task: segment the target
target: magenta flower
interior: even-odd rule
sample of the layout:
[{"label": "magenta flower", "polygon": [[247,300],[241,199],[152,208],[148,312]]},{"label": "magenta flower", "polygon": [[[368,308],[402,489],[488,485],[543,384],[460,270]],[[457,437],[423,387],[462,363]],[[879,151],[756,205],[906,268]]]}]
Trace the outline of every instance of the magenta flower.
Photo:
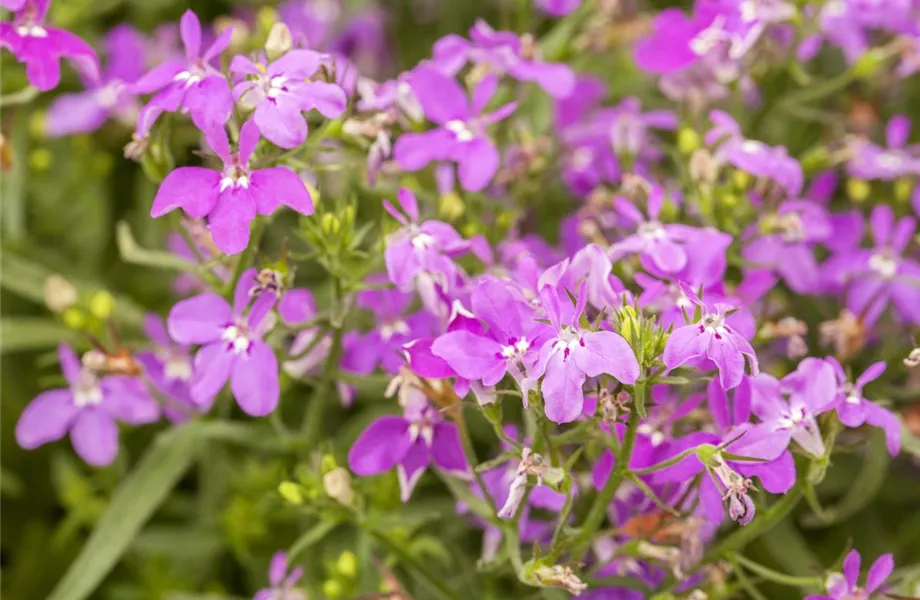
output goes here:
[{"label": "magenta flower", "polygon": [[27,406],[16,424],[15,435],[18,444],[27,451],[60,439],[69,432],[72,445],[78,456],[91,466],[102,467],[111,464],[118,454],[118,428],[115,421],[136,425],[156,422],[160,416],[159,407],[138,378],[123,376],[98,377],[82,366],[80,360],[67,344],[61,343],[58,348],[61,369],[70,387],[43,391]]},{"label": "magenta flower", "polygon": [[440,413],[423,397],[411,397],[404,409],[404,416],[383,416],[372,423],[362,432],[349,451],[348,462],[352,471],[361,476],[375,475],[396,467],[401,490],[401,498],[404,503],[408,501],[416,484],[431,462],[438,468],[458,476],[466,477],[470,471],[455,424],[444,420]]},{"label": "magenta flower", "polygon": [[858,550],[851,550],[845,559],[843,565],[843,574],[837,573],[831,573],[826,580],[825,586],[827,595],[809,595],[803,600],[846,600],[869,599],[877,592],[884,592],[883,585],[894,569],[894,562],[892,554],[885,554],[876,559],[869,570],[865,588],[858,586],[861,558]]},{"label": "magenta flower", "polygon": [[[413,340],[430,337],[434,331],[436,324],[434,316],[424,309],[411,314],[405,314],[413,299],[412,295],[397,289],[371,289],[357,293],[356,305],[372,312],[375,318],[375,328],[364,336],[354,351],[370,356],[371,370],[379,364],[386,370],[396,374],[404,363],[403,346]],[[389,280],[385,274],[376,274],[365,279],[369,283],[379,285]]]},{"label": "magenta flower", "polygon": [[639,365],[635,355],[626,340],[616,333],[604,330],[590,331],[581,328],[580,322],[587,300],[586,286],[581,287],[574,310],[570,302],[560,300],[559,292],[547,284],[539,290],[543,308],[550,321],[555,334],[544,342],[530,378],[534,380],[544,375],[541,387],[547,418],[558,423],[572,422],[581,415],[584,402],[582,387],[587,378],[607,374],[626,384],[633,384],[639,377]]},{"label": "magenta flower", "polygon": [[184,421],[197,412],[210,410],[210,406],[197,406],[191,398],[190,383],[192,379],[192,359],[187,345],[174,343],[169,337],[163,321],[159,315],[151,313],[144,318],[144,331],[153,345],[153,350],[139,352],[136,357],[143,367],[146,375],[156,390],[165,397],[164,413],[172,421],[178,423]]},{"label": "magenta flower", "polygon": [[60,81],[60,62],[63,57],[70,60],[81,75],[91,81],[98,80],[99,74],[98,58],[91,46],[71,32],[43,24],[51,0],[33,0],[17,1],[13,0],[4,7],[15,12],[13,21],[0,23],[0,46],[9,50],[18,61],[26,64],[26,74],[30,83],[41,91],[48,91],[56,87]]},{"label": "magenta flower", "polygon": [[164,62],[139,79],[131,88],[135,93],[142,94],[157,92],[148,104],[148,108],[155,107],[165,112],[188,111],[197,128],[206,132],[216,126],[223,126],[229,118],[233,108],[233,100],[228,82],[223,74],[211,65],[228,46],[233,32],[231,28],[225,29],[205,51],[201,53],[202,31],[200,21],[193,11],[187,10],[180,19],[180,33],[186,52],[186,60],[178,59]]},{"label": "magenta flower", "polygon": [[293,357],[283,363],[282,368],[285,373],[297,378],[303,377],[318,367],[325,360],[332,345],[332,338],[327,333],[317,341],[317,336],[321,335],[321,329],[318,325],[303,326],[315,318],[317,314],[315,303],[312,293],[306,288],[296,288],[288,291],[283,295],[278,305],[278,313],[284,323],[290,326],[301,328],[290,345],[289,354]]},{"label": "magenta flower", "polygon": [[229,379],[232,393],[241,409],[250,416],[264,416],[274,411],[279,399],[278,367],[274,351],[262,339],[272,323],[269,314],[275,302],[275,294],[264,293],[253,299],[249,294],[255,282],[255,270],[251,269],[243,274],[236,288],[233,307],[217,294],[206,293],[178,302],[170,311],[167,321],[169,336],[179,344],[200,344],[201,348],[196,352],[193,368],[194,376],[191,381],[191,398],[200,406],[209,406]]},{"label": "magenta flower", "polygon": [[515,103],[506,104],[492,113],[483,114],[483,110],[497,89],[498,79],[495,75],[487,76],[475,86],[471,102],[456,80],[440,73],[430,66],[421,66],[411,74],[410,84],[428,119],[439,127],[423,133],[404,133],[394,144],[393,155],[400,167],[408,171],[420,170],[433,161],[449,161],[457,163],[460,183],[466,191],[479,191],[485,188],[499,167],[500,159],[498,150],[486,133],[487,126],[510,115],[517,108]]},{"label": "magenta flower", "polygon": [[[571,94],[575,86],[575,75],[569,66],[561,63],[548,63],[529,57],[525,57],[525,45],[517,34],[507,31],[495,31],[486,21],[479,19],[469,31],[470,41],[456,35],[448,35],[436,42],[433,49],[433,57],[436,68],[452,76],[457,74],[467,62],[489,66],[491,72],[501,75],[506,73],[514,79],[534,82],[550,95],[556,98],[565,98]],[[526,51],[532,53],[532,48]]]},{"label": "magenta flower", "polygon": [[257,214],[270,215],[282,204],[304,215],[311,215],[314,209],[311,197],[304,183],[296,173],[284,167],[251,170],[249,165],[251,156],[258,143],[260,134],[258,126],[251,120],[244,123],[240,131],[238,151],[231,153],[226,133],[222,127],[206,131],[207,142],[224,162],[221,171],[198,167],[182,167],[170,172],[161,184],[151,208],[151,216],[158,217],[180,207],[190,216],[196,218],[208,217],[208,223],[216,248],[228,254],[236,254],[245,249],[249,242],[250,224]]},{"label": "magenta flower", "polygon": [[323,57],[318,53],[308,50],[293,50],[266,66],[264,56],[258,64],[243,56],[235,56],[229,68],[236,75],[237,83],[233,89],[234,96],[241,106],[254,110],[252,118],[267,139],[282,148],[295,148],[306,140],[308,128],[301,111],[309,111],[315,108],[326,118],[336,118],[344,112],[347,101],[345,93],[337,84],[309,80],[318,71]]},{"label": "magenta flower", "polygon": [[888,121],[886,129],[886,139],[888,148],[881,147],[864,138],[858,138],[850,144],[851,158],[847,166],[849,173],[854,177],[867,180],[880,180],[891,181],[900,177],[920,175],[920,146],[906,146],[911,129],[911,120],[906,115],[895,115]]},{"label": "magenta flower", "polygon": [[506,373],[512,376],[524,392],[524,402],[527,402],[528,387],[525,383],[527,372],[539,356],[539,349],[550,332],[546,326],[534,320],[533,308],[525,304],[511,292],[506,282],[492,278],[484,278],[478,283],[471,297],[473,315],[484,320],[488,328],[484,333],[461,329],[449,332],[436,339],[432,345],[433,354],[445,360],[458,375],[469,380],[481,381],[484,386],[494,386],[503,379]]},{"label": "magenta flower", "polygon": [[564,16],[572,12],[581,5],[582,0],[536,0],[535,5],[541,10],[547,14],[556,17]]},{"label": "magenta flower", "polygon": [[863,393],[863,387],[875,380],[885,371],[887,365],[883,362],[872,363],[855,381],[849,381],[846,373],[838,361],[832,357],[827,357],[827,361],[834,368],[838,387],[836,409],[841,422],[848,427],[859,427],[867,423],[884,431],[889,452],[893,457],[900,452],[901,440],[901,425],[897,416],[892,412],[875,404],[866,398]]},{"label": "magenta flower", "polygon": [[139,107],[128,86],[143,74],[144,66],[144,39],[138,31],[128,25],[118,25],[106,36],[105,41],[108,64],[100,79],[85,80],[86,90],[82,92],[63,94],[57,98],[48,110],[45,121],[45,131],[50,138],[94,131],[99,128],[111,117],[129,126],[134,126]]},{"label": "magenta flower", "polygon": [[253,600],[306,600],[306,594],[294,588],[295,584],[303,577],[303,569],[299,566],[288,572],[286,552],[279,551],[272,556],[268,573],[269,587],[259,590],[255,595]]},{"label": "magenta flower", "polygon": [[704,357],[712,361],[719,371],[719,378],[723,388],[730,389],[740,384],[745,372],[745,360],[746,358],[753,376],[759,373],[759,364],[755,353],[748,340],[726,322],[729,312],[733,306],[719,302],[711,309],[699,299],[695,293],[683,284],[680,284],[685,298],[702,309],[702,316],[699,322],[679,327],[672,331],[666,343],[662,358],[666,367],[671,370],[695,358]]},{"label": "magenta flower", "polygon": [[766,429],[772,433],[775,441],[786,447],[793,440],[806,452],[816,457],[824,456],[825,446],[816,419],[818,415],[833,409],[837,398],[837,381],[833,367],[823,359],[807,358],[801,362],[796,370],[781,380],[764,373],[750,379],[752,394],[751,409]]}]

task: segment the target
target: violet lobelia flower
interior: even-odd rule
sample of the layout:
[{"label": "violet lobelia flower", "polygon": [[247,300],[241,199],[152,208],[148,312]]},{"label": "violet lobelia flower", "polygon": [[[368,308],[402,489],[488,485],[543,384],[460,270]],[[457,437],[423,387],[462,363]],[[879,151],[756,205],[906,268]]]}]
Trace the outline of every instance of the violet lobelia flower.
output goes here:
[{"label": "violet lobelia flower", "polygon": [[416,484],[430,463],[443,470],[458,476],[467,477],[469,468],[455,424],[444,420],[441,414],[431,406],[422,394],[412,394],[404,408],[404,416],[383,416],[372,423],[362,432],[349,451],[348,460],[351,470],[361,476],[375,475],[396,467],[401,490],[401,498],[404,503],[408,501]]},{"label": "violet lobelia flower", "polygon": [[439,72],[432,67],[423,65],[415,70],[410,77],[410,84],[428,119],[438,125],[435,129],[422,133],[405,133],[397,139],[393,147],[394,160],[406,171],[419,171],[433,161],[450,161],[457,164],[460,183],[466,191],[480,191],[486,187],[499,167],[500,159],[498,150],[486,132],[487,126],[505,118],[515,110],[517,104],[509,103],[490,113],[482,113],[498,87],[498,78],[493,75],[486,76],[475,87],[471,102],[457,81]]},{"label": "violet lobelia flower", "polygon": [[875,427],[880,428],[884,431],[889,452],[893,457],[900,452],[901,440],[901,424],[897,416],[892,412],[873,403],[864,396],[863,387],[880,377],[886,368],[886,364],[882,362],[873,363],[854,381],[849,381],[846,373],[838,361],[832,357],[827,357],[827,361],[834,369],[836,375],[838,387],[836,409],[841,422],[848,427],[859,427],[866,423]]},{"label": "violet lobelia flower", "polygon": [[211,64],[228,47],[233,32],[232,28],[225,29],[205,51],[201,53],[202,31],[200,21],[193,11],[187,10],[180,19],[180,33],[186,52],[185,60],[178,59],[164,62],[140,78],[131,88],[135,93],[142,94],[157,92],[148,104],[148,108],[154,107],[166,112],[188,111],[196,127],[206,132],[215,126],[223,126],[229,118],[233,108],[233,100],[228,82],[223,74]]},{"label": "violet lobelia flower", "polygon": [[285,552],[279,551],[272,556],[269,567],[268,578],[269,587],[259,590],[252,600],[306,600],[308,595],[294,587],[303,575],[303,568],[297,567],[288,572],[287,557]]},{"label": "violet lobelia flower", "polygon": [[755,353],[748,340],[730,325],[726,321],[733,306],[719,302],[711,309],[703,303],[693,291],[681,283],[681,287],[684,297],[702,309],[702,316],[699,322],[676,328],[669,336],[665,346],[662,359],[666,367],[671,370],[695,358],[702,357],[710,359],[716,366],[719,371],[719,378],[724,388],[731,389],[740,384],[745,372],[745,363],[747,359],[752,375],[757,375],[759,371],[759,364]]},{"label": "violet lobelia flower", "polygon": [[582,4],[582,0],[536,0],[535,5],[542,11],[549,15],[556,17],[564,16],[574,11]]},{"label": "violet lobelia flower", "polygon": [[256,63],[243,56],[235,56],[229,68],[237,78],[237,84],[233,87],[234,96],[241,106],[254,110],[252,117],[266,139],[282,148],[295,148],[304,142],[307,136],[307,124],[302,112],[316,109],[326,118],[336,118],[344,112],[347,100],[344,90],[336,84],[309,79],[319,71],[323,56],[318,53],[308,50],[292,50],[270,64],[266,64],[264,57]]},{"label": "violet lobelia flower", "polygon": [[60,66],[61,59],[65,58],[72,62],[75,68],[89,81],[96,81],[99,77],[98,59],[95,52],[90,45],[69,31],[47,25],[44,23],[51,0],[26,0],[17,2],[12,1],[4,7],[15,12],[12,22],[0,22],[0,47],[8,49],[18,61],[26,64],[26,75],[30,83],[36,88],[42,91],[49,91],[59,84],[61,75]]},{"label": "violet lobelia flower", "polygon": [[906,145],[911,129],[911,120],[906,115],[895,115],[887,122],[886,133],[887,148],[881,147],[864,138],[858,138],[851,142],[849,149],[851,157],[847,167],[850,174],[855,177],[867,180],[881,180],[890,181],[900,177],[920,175],[920,148]]},{"label": "violet lobelia flower", "polygon": [[190,388],[193,373],[191,356],[187,345],[174,343],[169,337],[163,321],[159,315],[151,313],[144,318],[144,331],[153,345],[153,349],[137,353],[137,358],[155,389],[165,397],[164,414],[175,423],[183,422],[196,412],[209,410],[211,405],[199,406],[192,400]]},{"label": "violet lobelia flower", "polygon": [[250,169],[250,158],[258,143],[260,134],[258,126],[251,120],[244,123],[240,131],[238,151],[231,153],[226,133],[222,127],[213,128],[206,132],[208,142],[224,163],[220,171],[199,167],[181,167],[170,172],[161,184],[151,208],[151,217],[159,217],[177,208],[194,218],[208,217],[208,223],[216,247],[227,254],[235,254],[244,250],[249,242],[250,224],[257,214],[270,215],[281,205],[285,205],[302,214],[309,215],[313,213],[313,202],[305,184],[297,174],[283,166],[254,170]]},{"label": "violet lobelia flower", "polygon": [[763,427],[774,435],[774,440],[786,446],[793,440],[806,452],[817,458],[825,454],[825,446],[816,420],[818,415],[834,408],[837,397],[837,382],[834,369],[827,361],[814,358],[807,358],[800,362],[797,370],[780,380],[765,373],[749,379],[752,390],[751,410],[761,422]]},{"label": "violet lobelia flower", "polygon": [[16,424],[15,435],[17,442],[22,448],[30,450],[61,438],[69,432],[72,445],[77,455],[89,465],[101,467],[111,464],[117,456],[119,447],[117,421],[137,425],[155,422],[160,418],[159,406],[149,394],[141,381],[134,377],[116,375],[101,377],[83,366],[69,345],[61,343],[58,348],[61,368],[70,387],[43,391],[26,408]]},{"label": "violet lobelia flower", "polygon": [[112,117],[129,126],[134,126],[139,107],[128,86],[143,74],[144,66],[144,38],[138,31],[127,25],[118,25],[104,38],[108,63],[100,79],[85,80],[86,91],[60,95],[49,108],[45,120],[45,132],[50,138],[94,131]]},{"label": "violet lobelia flower", "polygon": [[574,309],[569,300],[561,301],[559,291],[550,285],[545,285],[540,290],[542,305],[553,329],[551,337],[544,342],[530,378],[535,380],[543,375],[541,387],[547,418],[558,423],[572,422],[582,414],[584,399],[582,387],[587,378],[607,374],[626,384],[632,384],[638,379],[640,367],[632,348],[619,334],[604,330],[593,331],[582,329],[580,322],[587,300],[586,286],[581,286]]},{"label": "violet lobelia flower", "polygon": [[537,49],[532,39],[525,39],[510,31],[496,31],[485,21],[480,19],[470,28],[470,41],[456,35],[448,35],[436,42],[433,49],[433,61],[437,68],[450,75],[456,75],[467,62],[487,66],[490,72],[508,75],[520,81],[532,81],[554,98],[565,98],[571,94],[575,86],[576,78],[570,67],[562,63],[547,63],[534,56]]},{"label": "violet lobelia flower", "polygon": [[876,559],[870,568],[864,589],[858,585],[860,573],[861,556],[857,550],[851,550],[846,557],[843,564],[843,573],[831,573],[827,578],[825,585],[826,595],[809,595],[803,600],[867,600],[876,597],[876,593],[884,593],[884,581],[890,576],[894,568],[893,554],[885,554]]},{"label": "violet lobelia flower", "polygon": [[191,384],[191,397],[199,405],[209,405],[229,379],[232,393],[241,409],[250,416],[264,416],[274,411],[279,399],[278,365],[274,352],[262,339],[271,324],[270,312],[275,302],[275,294],[266,293],[252,299],[249,292],[255,281],[255,269],[250,269],[243,274],[236,288],[232,307],[221,297],[213,293],[202,294],[179,302],[170,311],[167,321],[169,336],[179,344],[201,344],[195,356]]},{"label": "violet lobelia flower", "polygon": [[482,333],[463,329],[451,331],[437,338],[432,345],[432,353],[445,360],[462,378],[481,382],[486,387],[494,386],[503,379],[506,373],[510,374],[522,389],[525,406],[530,386],[526,384],[527,372],[538,358],[541,345],[551,332],[545,325],[534,320],[533,309],[514,295],[506,282],[493,278],[483,278],[471,294],[472,314],[486,322],[488,329]]}]

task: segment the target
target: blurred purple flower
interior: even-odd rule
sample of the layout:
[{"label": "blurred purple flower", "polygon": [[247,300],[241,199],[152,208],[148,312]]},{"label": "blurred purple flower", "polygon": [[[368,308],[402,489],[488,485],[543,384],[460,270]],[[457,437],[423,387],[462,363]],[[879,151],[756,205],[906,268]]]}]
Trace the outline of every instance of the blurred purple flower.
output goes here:
[{"label": "blurred purple flower", "polygon": [[145,373],[156,390],[167,398],[163,410],[166,416],[175,423],[181,423],[197,412],[205,412],[210,409],[210,404],[204,406],[196,404],[191,397],[190,384],[193,375],[191,354],[187,345],[175,343],[170,339],[162,318],[153,312],[144,318],[144,331],[153,346],[153,350],[138,352],[137,358],[144,368]]},{"label": "blurred purple flower", "polygon": [[870,568],[864,589],[858,585],[861,559],[859,552],[855,550],[851,550],[846,557],[843,564],[843,573],[831,573],[828,577],[825,584],[827,595],[809,595],[803,600],[859,600],[871,598],[875,593],[885,591],[883,585],[894,569],[893,554],[885,554],[877,558]]},{"label": "blurred purple flower", "polygon": [[889,453],[894,456],[900,452],[901,442],[901,422],[893,412],[881,407],[867,399],[863,393],[863,387],[880,377],[886,368],[886,364],[882,362],[873,363],[854,381],[849,381],[846,373],[838,361],[832,357],[827,357],[827,361],[834,368],[838,388],[836,405],[837,413],[842,423],[848,427],[859,427],[866,424],[881,428],[884,432]]},{"label": "blurred purple flower", "polygon": [[288,571],[286,552],[279,551],[272,556],[269,568],[268,577],[269,587],[259,590],[252,600],[306,600],[307,594],[293,587],[303,577],[303,570],[300,566]]}]

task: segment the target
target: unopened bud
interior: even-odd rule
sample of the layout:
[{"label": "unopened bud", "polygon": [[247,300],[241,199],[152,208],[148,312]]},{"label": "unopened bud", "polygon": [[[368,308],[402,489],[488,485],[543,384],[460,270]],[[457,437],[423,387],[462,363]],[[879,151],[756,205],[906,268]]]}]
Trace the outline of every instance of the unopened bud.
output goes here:
[{"label": "unopened bud", "polygon": [[333,213],[325,213],[322,218],[321,223],[321,227],[324,233],[328,235],[337,235],[341,230],[341,222]]},{"label": "unopened bud", "polygon": [[68,281],[60,275],[51,275],[45,279],[43,290],[45,304],[52,312],[62,312],[76,304],[78,299],[77,292],[74,286]]},{"label": "unopened bud", "polygon": [[917,367],[920,363],[920,348],[914,348],[904,360],[903,362],[907,367],[912,368]]},{"label": "unopened bud", "polygon": [[693,128],[684,127],[679,130],[677,140],[679,150],[685,154],[691,154],[701,146],[701,140],[699,135]]},{"label": "unopened bud", "polygon": [[545,587],[554,587],[564,589],[574,596],[578,596],[589,587],[579,578],[569,566],[556,565],[548,566],[540,566],[533,570],[533,579],[539,585]]},{"label": "unopened bud", "polygon": [[846,187],[848,194],[853,201],[860,202],[867,200],[871,192],[871,186],[867,181],[859,179],[851,179],[847,181]]},{"label": "unopened bud", "polygon": [[335,570],[340,574],[348,578],[353,578],[357,573],[357,559],[354,553],[350,551],[344,551],[338,558],[335,565]]},{"label": "unopened bud", "polygon": [[89,304],[90,312],[96,317],[103,320],[108,318],[113,312],[115,304],[115,300],[113,296],[106,291],[103,290],[95,293],[92,297]]},{"label": "unopened bud", "polygon": [[84,328],[87,322],[86,315],[83,311],[76,307],[71,307],[64,310],[62,314],[62,319],[67,327],[78,330]]},{"label": "unopened bud", "polygon": [[281,22],[277,22],[271,28],[264,47],[268,59],[272,61],[288,52],[293,46],[293,40],[291,32],[287,25]]},{"label": "unopened bud", "polygon": [[348,471],[341,467],[337,467],[323,475],[323,486],[327,495],[345,506],[352,506],[354,499],[354,492],[351,483],[351,477]]},{"label": "unopened bud", "polygon": [[279,484],[278,491],[282,498],[287,502],[293,505],[303,505],[304,499],[300,488],[295,482],[285,481]]},{"label": "unopened bud", "polygon": [[225,16],[220,16],[215,19],[214,24],[215,31],[219,35],[228,29],[232,30],[230,42],[228,46],[231,53],[241,53],[245,50],[250,33],[250,26],[243,20]]}]

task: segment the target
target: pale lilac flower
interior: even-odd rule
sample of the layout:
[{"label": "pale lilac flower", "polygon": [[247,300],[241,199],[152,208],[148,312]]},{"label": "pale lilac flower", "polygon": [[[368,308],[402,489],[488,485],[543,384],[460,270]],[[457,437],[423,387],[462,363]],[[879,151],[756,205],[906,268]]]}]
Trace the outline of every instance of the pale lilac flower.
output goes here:
[{"label": "pale lilac flower", "polygon": [[92,82],[99,79],[98,59],[95,52],[90,45],[69,31],[50,26],[44,23],[50,0],[26,0],[24,1],[13,1],[7,6],[8,10],[15,11],[13,21],[0,23],[0,47],[8,49],[18,61],[26,64],[26,75],[30,83],[41,91],[48,91],[56,87],[60,81],[60,62],[63,57],[70,60],[81,75]]},{"label": "pale lilac flower", "polygon": [[470,41],[456,35],[448,35],[436,42],[433,49],[433,60],[436,68],[450,75],[456,75],[467,62],[489,66],[491,72],[508,75],[520,81],[532,81],[554,98],[564,98],[571,94],[575,85],[575,75],[569,66],[562,63],[547,63],[532,57],[536,49],[532,40],[525,43],[517,34],[507,31],[495,31],[486,21],[479,19],[469,31]]},{"label": "pale lilac flower", "polygon": [[792,290],[800,294],[814,293],[818,290],[820,279],[819,267],[813,252],[814,245],[829,238],[832,233],[832,226],[826,210],[817,203],[806,200],[792,200],[782,203],[774,213],[770,213],[761,218],[757,224],[750,227],[746,233],[748,240],[741,254],[745,260],[754,263],[759,267],[774,270],[783,278]]},{"label": "pale lilac flower", "polygon": [[288,571],[287,556],[285,552],[279,551],[272,556],[269,568],[268,577],[269,587],[259,590],[252,600],[306,600],[307,596],[305,592],[299,590],[294,587],[303,575],[303,570],[300,566]]},{"label": "pale lilac flower", "polygon": [[229,68],[238,80],[232,91],[238,103],[245,108],[254,110],[252,117],[266,139],[282,148],[295,148],[304,142],[307,136],[307,124],[302,112],[316,109],[326,118],[336,118],[344,112],[347,101],[345,93],[339,85],[309,79],[317,73],[323,58],[319,53],[308,50],[292,50],[270,64],[266,64],[264,57],[257,64],[243,56],[235,56]]},{"label": "pale lilac flower", "polygon": [[911,129],[911,120],[906,115],[895,115],[887,122],[886,133],[887,148],[882,147],[864,138],[857,138],[850,143],[849,150],[852,155],[847,166],[850,175],[862,179],[891,181],[900,177],[920,175],[920,149],[917,145],[907,146],[907,142]]},{"label": "pale lilac flower", "polygon": [[141,381],[134,377],[122,376],[110,376],[100,377],[82,366],[79,359],[68,345],[61,343],[58,348],[61,369],[70,387],[43,391],[27,406],[16,424],[15,435],[17,443],[23,448],[29,450],[60,439],[69,432],[72,445],[78,456],[91,466],[102,467],[111,464],[117,456],[119,447],[117,421],[137,425],[155,422],[160,418],[159,406],[149,394]]},{"label": "pale lilac flower", "polygon": [[826,361],[813,358],[805,358],[794,372],[779,380],[770,375],[763,373],[749,379],[752,390],[751,408],[764,427],[773,434],[775,440],[786,446],[793,440],[806,452],[815,457],[822,457],[825,452],[825,446],[816,419],[818,415],[834,408],[837,394],[837,382],[833,367]]},{"label": "pale lilac flower", "polygon": [[745,372],[745,359],[749,364],[751,375],[758,375],[759,365],[756,354],[747,339],[725,321],[734,307],[720,302],[715,303],[712,309],[702,302],[692,290],[681,284],[684,297],[702,309],[702,315],[699,322],[676,328],[670,334],[665,346],[662,359],[666,367],[671,370],[695,358],[702,357],[710,359],[719,370],[719,378],[724,388],[731,389],[740,384]]},{"label": "pale lilac flower", "polygon": [[893,554],[885,554],[876,559],[870,568],[864,589],[858,585],[860,570],[861,558],[858,550],[851,550],[845,559],[843,565],[843,573],[831,573],[826,580],[825,586],[827,595],[809,595],[803,600],[867,600],[875,596],[877,592],[882,595],[885,591],[884,582],[891,574],[894,568]]},{"label": "pale lilac flower", "polygon": [[482,333],[461,329],[449,332],[436,339],[432,345],[432,352],[444,360],[463,378],[482,382],[485,387],[494,386],[503,379],[506,373],[510,374],[522,389],[525,405],[529,386],[524,384],[528,371],[539,356],[539,350],[549,333],[547,326],[534,320],[533,308],[516,297],[509,288],[509,284],[499,279],[485,278],[479,281],[471,296],[472,314],[486,322],[488,329]]},{"label": "pale lilac flower", "polygon": [[541,10],[549,15],[556,17],[564,16],[572,12],[581,5],[582,0],[536,0],[536,6]]},{"label": "pale lilac flower", "polygon": [[180,32],[186,53],[186,60],[178,59],[162,63],[139,79],[131,88],[135,93],[142,94],[157,92],[148,104],[148,108],[154,107],[166,112],[188,111],[197,128],[206,132],[216,126],[223,126],[229,118],[233,108],[233,100],[228,82],[223,74],[211,65],[229,45],[233,33],[232,28],[225,29],[205,51],[201,53],[202,31],[199,19],[194,12],[187,10],[180,19]]},{"label": "pale lilac flower", "polygon": [[639,377],[639,365],[635,355],[626,340],[616,333],[603,330],[593,331],[582,329],[580,322],[587,300],[586,286],[581,286],[574,309],[569,300],[561,301],[558,290],[547,284],[539,290],[543,308],[555,332],[541,347],[539,358],[530,376],[534,380],[543,376],[541,388],[545,403],[546,418],[558,423],[572,422],[582,414],[584,399],[582,387],[587,378],[607,374],[625,384],[633,384]]},{"label": "pale lilac flower", "polygon": [[411,74],[410,84],[428,119],[439,127],[423,133],[405,133],[397,139],[393,147],[394,158],[401,168],[408,171],[420,170],[433,161],[449,161],[457,163],[460,183],[466,191],[480,191],[486,187],[499,167],[500,159],[498,150],[486,132],[487,126],[505,118],[515,110],[516,103],[509,103],[491,113],[483,114],[483,110],[497,89],[498,79],[494,74],[487,76],[475,86],[471,102],[455,79],[445,76],[429,66],[421,66]]},{"label": "pale lilac flower", "polygon": [[322,334],[320,326],[315,324],[307,325],[317,317],[316,305],[312,294],[307,288],[295,288],[285,292],[278,305],[278,313],[284,323],[291,327],[296,327],[300,329],[294,338],[289,349],[290,358],[282,364],[283,371],[295,378],[301,378],[312,372],[324,362],[332,346],[332,337],[327,334]]},{"label": "pale lilac flower", "polygon": [[322,48],[326,46],[334,33],[335,26],[343,12],[341,0],[288,0],[277,7],[281,19],[290,29],[296,40],[305,47],[314,48]]},{"label": "pale lilac flower", "polygon": [[899,453],[901,444],[901,424],[897,416],[892,412],[873,403],[864,396],[863,387],[875,380],[885,371],[887,365],[883,362],[876,362],[871,365],[854,381],[849,380],[845,371],[838,361],[829,356],[826,360],[833,366],[836,375],[838,387],[836,409],[841,422],[848,427],[858,427],[867,424],[880,428],[884,431],[889,452],[893,457]]},{"label": "pale lilac flower", "polygon": [[205,412],[210,409],[210,405],[202,406],[196,404],[191,397],[190,384],[193,375],[191,351],[187,345],[174,343],[169,337],[162,318],[153,312],[144,318],[144,331],[153,346],[151,350],[139,352],[136,357],[143,367],[146,375],[157,391],[164,396],[166,401],[163,408],[165,415],[172,421],[178,423],[184,421],[197,412]]},{"label": "pale lilac flower", "polygon": [[[413,299],[412,295],[397,289],[371,289],[362,291],[357,294],[356,305],[372,312],[375,317],[375,328],[363,336],[355,351],[371,356],[371,370],[379,364],[386,370],[395,374],[404,363],[403,354],[403,347],[413,340],[431,337],[436,326],[435,317],[427,311],[423,310],[410,314],[405,314]],[[380,285],[389,280],[385,274],[377,274],[366,278],[367,283]]]},{"label": "pale lilac flower", "polygon": [[469,468],[455,424],[444,420],[441,414],[428,404],[427,398],[419,394],[412,397],[405,407],[403,416],[384,416],[371,423],[361,434],[349,450],[348,460],[351,470],[361,476],[375,475],[396,467],[403,503],[408,501],[415,486],[429,464],[433,462],[435,466],[456,476],[468,477]]},{"label": "pale lilac flower", "polygon": [[250,224],[257,214],[270,216],[280,205],[285,205],[302,214],[309,215],[313,213],[313,202],[305,184],[297,174],[284,167],[251,170],[249,166],[251,156],[258,143],[260,134],[258,126],[251,120],[244,123],[240,131],[238,151],[231,153],[228,138],[222,126],[205,132],[208,143],[224,163],[220,171],[199,167],[181,167],[170,172],[161,184],[151,208],[151,217],[159,217],[177,208],[182,208],[187,215],[194,218],[208,217],[208,223],[216,247],[227,254],[235,254],[244,250],[249,242]]},{"label": "pale lilac flower", "polygon": [[83,92],[63,94],[59,96],[49,108],[45,120],[45,132],[50,137],[59,137],[96,130],[112,117],[125,124],[133,126],[137,117],[139,106],[128,86],[143,74],[144,67],[143,50],[145,41],[138,31],[127,25],[118,25],[105,37],[105,44],[108,64],[100,79],[89,79],[84,82],[87,89]]},{"label": "pale lilac flower", "polygon": [[278,367],[274,351],[262,339],[272,324],[270,313],[276,299],[274,294],[264,293],[253,299],[249,293],[255,282],[255,269],[250,269],[243,274],[235,290],[233,308],[217,294],[205,293],[177,303],[170,311],[167,321],[169,336],[179,344],[200,344],[201,348],[196,353],[193,366],[194,377],[191,382],[191,397],[200,407],[209,405],[229,379],[232,393],[241,409],[250,416],[264,416],[274,411],[279,399]]}]

